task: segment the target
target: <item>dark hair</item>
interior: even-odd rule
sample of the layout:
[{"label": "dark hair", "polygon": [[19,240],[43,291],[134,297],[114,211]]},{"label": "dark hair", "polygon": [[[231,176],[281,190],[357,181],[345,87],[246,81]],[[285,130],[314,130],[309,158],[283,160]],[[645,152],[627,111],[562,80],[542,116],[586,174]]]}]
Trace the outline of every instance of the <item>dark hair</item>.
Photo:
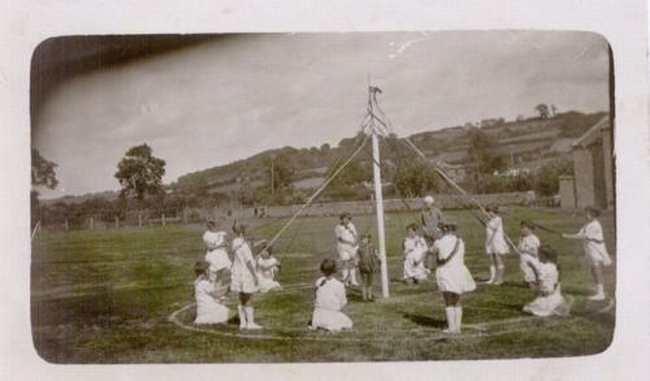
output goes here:
[{"label": "dark hair", "polygon": [[419,227],[420,226],[416,223],[411,223],[406,226],[406,230],[412,230],[417,231]]},{"label": "dark hair", "polygon": [[206,221],[206,226],[211,229],[215,228],[217,227],[217,223],[216,220],[212,219],[208,219],[210,220]]},{"label": "dark hair", "polygon": [[521,226],[529,228],[531,230],[535,230],[535,226],[532,221],[528,220],[522,220],[521,222]]},{"label": "dark hair", "polygon": [[543,256],[553,263],[556,264],[558,263],[558,254],[554,249],[549,246],[545,245],[541,245],[538,251],[539,256]]},{"label": "dark hair", "polygon": [[440,228],[444,233],[451,232],[455,232],[457,229],[457,224],[451,221],[447,221],[447,222],[439,224]]},{"label": "dark hair", "polygon": [[210,265],[207,261],[203,260],[198,260],[194,265],[195,276],[199,276],[203,274],[209,269]]},{"label": "dark hair", "polygon": [[341,213],[339,217],[340,220],[343,220],[344,218],[351,219],[351,217],[350,213],[346,212],[342,213]]},{"label": "dark hair", "polygon": [[592,206],[588,206],[590,207],[586,207],[584,210],[592,216],[594,217],[598,217],[600,214],[600,210]]},{"label": "dark hair", "polygon": [[238,235],[240,234],[244,234],[246,231],[246,225],[240,223],[236,221],[235,221],[232,226],[232,229],[234,233]]},{"label": "dark hair", "polygon": [[485,208],[486,212],[492,212],[496,214],[500,213],[499,212],[499,209],[497,205],[491,205]]},{"label": "dark hair", "polygon": [[336,261],[332,260],[334,259],[327,258],[321,262],[320,269],[322,273],[326,276],[329,276],[337,272],[337,266]]}]

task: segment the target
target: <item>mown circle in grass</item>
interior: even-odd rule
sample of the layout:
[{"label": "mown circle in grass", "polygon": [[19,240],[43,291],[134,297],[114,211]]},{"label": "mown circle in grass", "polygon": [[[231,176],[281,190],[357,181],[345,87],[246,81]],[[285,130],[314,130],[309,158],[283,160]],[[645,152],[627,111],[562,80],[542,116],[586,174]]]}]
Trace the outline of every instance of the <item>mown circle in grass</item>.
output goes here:
[{"label": "mown circle in grass", "polygon": [[[590,316],[609,312],[613,307],[614,303],[613,299],[603,308],[565,317],[542,318],[523,314],[510,318],[474,323],[467,323],[463,325],[463,333],[459,335],[449,335],[442,332],[443,327],[423,326],[381,328],[382,335],[377,335],[378,330],[358,324],[352,331],[335,333],[329,333],[308,330],[306,321],[303,326],[289,327],[280,327],[266,326],[262,331],[240,331],[237,325],[233,320],[237,314],[231,311],[230,323],[226,326],[198,326],[193,324],[195,313],[195,303],[190,303],[173,312],[169,317],[170,322],[183,329],[210,334],[247,339],[319,341],[368,342],[402,341],[407,340],[432,341],[453,340],[504,335],[527,330],[533,327],[548,329],[559,325],[572,324],[580,321]],[[488,311],[501,311],[501,308],[481,306],[465,306],[465,312]],[[312,286],[305,283],[299,283],[285,286],[283,292],[289,292]],[[443,307],[438,305],[432,315],[443,315]]]}]

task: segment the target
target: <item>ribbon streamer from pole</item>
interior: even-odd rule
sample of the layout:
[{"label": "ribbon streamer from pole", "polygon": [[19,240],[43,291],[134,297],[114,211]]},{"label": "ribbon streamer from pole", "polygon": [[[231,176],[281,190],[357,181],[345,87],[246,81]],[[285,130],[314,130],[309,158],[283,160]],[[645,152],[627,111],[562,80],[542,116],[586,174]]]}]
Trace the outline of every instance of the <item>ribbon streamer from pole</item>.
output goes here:
[{"label": "ribbon streamer from pole", "polygon": [[268,249],[271,246],[275,243],[280,236],[288,227],[305,209],[311,205],[311,204],[325,189],[340,173],[361,151],[368,139],[368,135],[366,135],[360,145],[350,157],[328,178],[324,182],[312,195],[292,216],[282,227],[275,235],[265,246],[264,250]]},{"label": "ribbon streamer from pole", "polygon": [[[487,212],[480,202],[461,187],[452,180],[449,176],[436,166],[434,166],[434,170],[446,181],[461,194],[469,198],[481,211],[485,216],[489,218],[489,216]],[[407,138],[404,138],[404,140],[410,148],[416,152],[418,156],[427,162],[429,162],[425,155]],[[519,256],[521,253],[516,245],[512,241],[504,231],[504,236],[507,242]]]}]

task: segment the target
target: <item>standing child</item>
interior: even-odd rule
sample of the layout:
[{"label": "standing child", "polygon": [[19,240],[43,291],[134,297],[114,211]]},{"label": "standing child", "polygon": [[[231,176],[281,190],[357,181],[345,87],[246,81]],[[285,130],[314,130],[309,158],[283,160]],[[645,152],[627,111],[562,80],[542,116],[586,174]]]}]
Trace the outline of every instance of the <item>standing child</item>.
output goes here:
[{"label": "standing child", "polygon": [[206,226],[208,230],[204,233],[203,238],[204,243],[207,249],[205,260],[210,264],[209,273],[210,280],[215,283],[216,277],[218,272],[224,269],[230,269],[232,263],[226,251],[227,243],[226,239],[227,233],[223,231],[218,230],[217,222],[211,219],[207,221]]},{"label": "standing child", "polygon": [[460,237],[456,236],[456,224],[449,222],[442,224],[443,237],[435,241],[432,250],[437,259],[436,277],[438,286],[443,295],[445,303],[445,311],[448,327],[444,332],[447,333],[461,333],[463,311],[460,299],[463,293],[472,291],[476,289],[476,284],[471,274],[464,263],[465,246],[463,241]]},{"label": "standing child", "polygon": [[361,244],[358,251],[359,260],[359,264],[358,266],[361,278],[363,301],[373,301],[372,282],[373,284],[373,275],[378,269],[380,260],[377,251],[372,243],[370,234],[364,234],[361,239]]},{"label": "standing child", "polygon": [[490,269],[490,279],[485,283],[498,285],[503,283],[505,276],[505,269],[503,261],[503,256],[509,253],[509,248],[507,243],[506,243],[502,219],[498,214],[498,207],[494,206],[485,208],[489,218],[489,220],[486,225],[486,242],[485,247],[486,253],[490,258],[491,262]]},{"label": "standing child", "polygon": [[611,265],[612,261],[605,245],[603,231],[600,222],[596,219],[599,215],[599,210],[592,207],[587,207],[584,211],[584,216],[586,223],[577,234],[563,234],[562,237],[570,239],[582,239],[585,257],[591,269],[592,276],[595,284],[596,293],[588,299],[596,301],[604,300],[606,297],[604,290],[602,271],[602,267]]},{"label": "standing child", "polygon": [[537,283],[535,273],[529,264],[532,260],[533,262],[538,260],[538,252],[540,245],[540,239],[534,234],[535,226],[529,221],[521,221],[521,236],[517,247],[520,254],[520,267],[524,275],[524,280],[529,286],[530,290],[535,290]]},{"label": "standing child", "polygon": [[426,242],[417,232],[418,228],[416,224],[412,223],[407,226],[406,231],[406,236],[403,242],[404,256],[404,281],[408,284],[418,283],[420,281],[426,280],[428,276],[428,271],[425,266],[425,260],[428,249]]},{"label": "standing child", "polygon": [[347,303],[345,288],[342,282],[335,277],[337,270],[335,261],[331,259],[324,259],[319,267],[323,276],[316,281],[315,286],[315,294],[314,311],[312,317],[310,329],[322,329],[335,332],[345,329],[351,329],[353,324],[350,318],[344,314],[341,310]]},{"label": "standing child", "polygon": [[558,257],[556,252],[552,249],[545,246],[539,247],[539,259],[529,259],[527,264],[533,272],[536,279],[537,287],[537,296],[535,300],[523,307],[523,311],[534,315],[543,317],[553,315],[567,316],[570,311],[570,305],[561,294],[559,278],[559,266],[557,263]]},{"label": "standing child", "polygon": [[335,228],[335,233],[337,240],[337,248],[339,259],[342,263],[342,278],[345,286],[359,286],[356,275],[356,267],[358,244],[358,238],[356,229],[354,225],[351,221],[351,216],[348,212],[340,214],[339,223]]},{"label": "standing child", "polygon": [[275,275],[280,269],[280,262],[273,255],[273,251],[271,245],[261,251],[256,261],[257,269],[259,280],[260,292],[265,293],[272,290],[278,290],[282,288],[279,282],[275,281]]},{"label": "standing child", "polygon": [[239,293],[239,301],[238,310],[240,321],[240,329],[259,329],[263,328],[255,323],[254,318],[254,310],[252,300],[252,294],[259,290],[259,280],[255,269],[253,256],[249,245],[244,237],[246,230],[244,225],[235,222],[233,225],[233,231],[236,236],[232,242],[232,248],[234,255],[234,262],[232,268],[232,291]]},{"label": "standing child", "polygon": [[226,324],[228,317],[228,308],[221,303],[225,299],[228,293],[229,282],[212,282],[209,278],[209,262],[201,260],[195,263],[194,269],[197,278],[194,283],[194,295],[196,300],[197,310],[197,315],[194,324],[200,325],[203,324]]}]

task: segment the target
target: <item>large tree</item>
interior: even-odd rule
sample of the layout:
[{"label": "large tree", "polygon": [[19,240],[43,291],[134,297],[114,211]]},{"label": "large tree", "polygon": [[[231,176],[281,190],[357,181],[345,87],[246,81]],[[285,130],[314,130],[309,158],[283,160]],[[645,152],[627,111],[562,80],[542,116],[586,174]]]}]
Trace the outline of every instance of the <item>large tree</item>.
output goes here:
[{"label": "large tree", "polygon": [[397,169],[397,171],[393,180],[396,188],[401,195],[408,198],[413,197],[420,197],[429,192],[437,192],[438,188],[437,175],[431,164],[415,159],[408,159],[401,162]]},{"label": "large tree", "polygon": [[[55,170],[57,164],[44,158],[37,149],[32,148],[31,169],[31,181],[32,187],[43,186],[54,190],[58,184]],[[38,198],[39,192],[33,188],[30,193],[32,227],[40,218],[40,204]]]},{"label": "large tree", "polygon": [[270,156],[265,160],[267,183],[272,194],[283,191],[284,190],[290,188],[294,178],[295,170],[291,160],[291,153],[281,153],[279,154],[274,154]]},{"label": "large tree", "polygon": [[33,148],[32,150],[31,171],[31,182],[33,186],[44,186],[53,190],[58,184],[56,177],[55,169],[58,165],[53,162],[49,161],[42,156],[38,150]]},{"label": "large tree", "polygon": [[547,104],[537,104],[539,105],[535,106],[535,110],[539,113],[540,117],[540,119],[548,119],[550,116],[550,110]]},{"label": "large tree", "polygon": [[479,193],[484,191],[482,176],[491,174],[495,171],[500,171],[503,167],[503,159],[497,155],[497,141],[491,136],[477,128],[472,128],[468,134],[469,145],[468,148],[468,169],[474,184],[474,192]]},{"label": "large tree", "polygon": [[165,173],[165,169],[166,161],[152,156],[152,150],[145,142],[144,144],[132,147],[126,153],[117,166],[118,170],[115,175],[122,187],[121,195],[124,197],[129,196],[134,196],[141,201],[147,193],[152,195],[161,193],[163,189],[162,184],[162,178]]}]

